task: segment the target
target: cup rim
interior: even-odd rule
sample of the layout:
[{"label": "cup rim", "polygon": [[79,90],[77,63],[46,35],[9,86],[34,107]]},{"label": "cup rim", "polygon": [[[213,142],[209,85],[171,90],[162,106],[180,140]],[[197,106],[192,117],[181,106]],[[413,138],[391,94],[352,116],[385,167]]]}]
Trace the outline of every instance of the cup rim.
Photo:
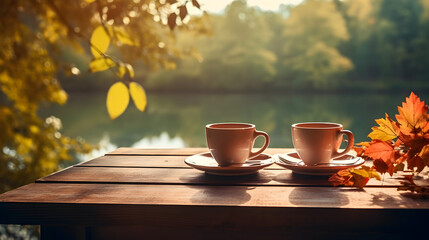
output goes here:
[{"label": "cup rim", "polygon": [[[208,124],[206,125],[206,129],[225,130],[240,130],[251,129],[255,128],[255,125],[250,123],[229,122],[228,122],[223,122],[219,123],[214,123]],[[231,127],[216,127],[216,125],[228,125]]]},{"label": "cup rim", "polygon": [[[299,123],[296,123],[292,125],[292,128],[302,129],[315,130],[332,129],[336,129],[343,128],[343,125],[338,123],[326,122],[303,122]],[[305,126],[307,125],[313,125],[311,126]],[[318,126],[313,126],[315,125],[320,125]]]}]

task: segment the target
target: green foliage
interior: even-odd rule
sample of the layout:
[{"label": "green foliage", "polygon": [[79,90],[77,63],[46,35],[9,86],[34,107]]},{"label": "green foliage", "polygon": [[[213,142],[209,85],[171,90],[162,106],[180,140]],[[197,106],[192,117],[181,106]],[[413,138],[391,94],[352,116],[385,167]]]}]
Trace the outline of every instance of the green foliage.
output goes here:
[{"label": "green foliage", "polygon": [[343,73],[351,70],[353,66],[350,60],[338,51],[337,47],[340,43],[349,39],[349,37],[345,22],[341,15],[337,10],[333,2],[310,0],[294,9],[291,13],[290,17],[286,20],[285,29],[283,34],[284,42],[284,66],[287,72],[286,76],[292,81],[300,81],[301,84],[308,82],[310,86],[319,87],[329,86],[336,83],[336,74]]},{"label": "green foliage", "polygon": [[224,14],[212,16],[213,36],[200,38],[184,33],[179,34],[179,45],[183,48],[193,42],[200,54],[201,64],[194,60],[184,59],[178,61],[178,70],[150,74],[146,86],[150,89],[174,90],[243,91],[249,90],[260,91],[309,91],[313,90],[330,91],[350,90],[358,92],[362,90],[371,91],[394,91],[427,87],[429,57],[429,0],[401,0],[397,1],[379,0],[309,0],[295,6],[283,6],[278,12],[264,12],[257,8],[247,6],[246,1],[234,1],[227,8]]}]

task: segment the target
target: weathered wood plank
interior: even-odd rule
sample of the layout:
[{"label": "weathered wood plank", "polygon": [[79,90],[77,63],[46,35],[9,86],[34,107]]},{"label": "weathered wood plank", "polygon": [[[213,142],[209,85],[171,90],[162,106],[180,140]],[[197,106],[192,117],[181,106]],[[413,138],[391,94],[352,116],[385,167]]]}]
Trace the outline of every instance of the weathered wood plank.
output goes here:
[{"label": "weathered wood plank", "polygon": [[[208,148],[191,148],[169,149],[140,149],[134,148],[122,147],[110,152],[105,155],[143,155],[166,156],[188,156],[201,153],[208,152]],[[269,148],[264,151],[264,153],[269,154],[284,153],[294,151],[290,148]]]},{"label": "weathered wood plank", "polygon": [[311,225],[314,231],[324,226],[333,228],[352,227],[357,230],[363,227],[389,226],[389,229],[400,222],[418,224],[419,221],[409,221],[409,217],[416,219],[423,219],[429,217],[429,200],[408,198],[402,195],[394,188],[368,188],[363,191],[350,188],[288,187],[213,186],[209,188],[203,186],[99,184],[48,184],[34,183],[0,195],[0,223],[38,224],[119,225],[148,224],[172,225],[172,224],[209,227],[222,226],[229,223],[233,226],[260,227],[301,227]]},{"label": "weathered wood plank", "polygon": [[[143,156],[131,155],[127,156],[121,155],[106,155],[92,160],[90,160],[75,166],[82,167],[121,167],[140,168],[144,167],[149,168],[153,167],[166,168],[192,168],[183,162],[189,156]],[[275,164],[268,167],[270,169],[285,169],[282,167]]]},{"label": "weathered wood plank", "polygon": [[339,208],[362,209],[429,209],[429,203],[426,199],[412,198],[406,196],[394,188],[373,187],[362,190],[346,187],[327,188],[298,186],[294,187],[264,186],[213,186],[165,185],[149,184],[145,185],[129,184],[79,184],[33,183],[5,193],[0,195],[0,203],[34,203],[81,204],[96,204],[105,205],[108,209],[111,204],[132,205],[157,205],[222,206],[269,207],[282,207],[293,208],[297,207],[314,208]]},{"label": "weathered wood plank", "polygon": [[[245,176],[213,176],[194,169],[166,168],[129,168],[123,167],[119,168],[105,167],[72,167],[67,170],[53,174],[37,180],[37,182],[61,182],[68,183],[72,182],[77,183],[117,183],[140,184],[159,184],[212,185],[230,185],[259,186],[263,185],[268,186],[272,185],[285,186],[332,186],[328,180],[328,176],[310,176],[295,174],[286,169],[278,170],[263,169],[256,174]],[[371,179],[367,186],[399,186],[399,180],[385,176],[384,182]]]}]

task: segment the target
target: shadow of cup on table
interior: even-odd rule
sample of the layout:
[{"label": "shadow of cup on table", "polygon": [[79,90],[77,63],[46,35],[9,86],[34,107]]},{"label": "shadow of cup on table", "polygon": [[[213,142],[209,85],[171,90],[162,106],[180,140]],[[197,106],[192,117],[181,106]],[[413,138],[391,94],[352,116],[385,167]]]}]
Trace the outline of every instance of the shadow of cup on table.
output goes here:
[{"label": "shadow of cup on table", "polygon": [[[247,192],[255,188],[255,185],[271,182],[274,176],[275,175],[268,171],[260,172],[248,175],[240,176],[221,176],[211,175],[200,171],[197,171],[183,175],[180,180],[185,183],[189,183],[188,187],[200,190],[191,197],[191,202],[195,203],[214,204],[243,204],[247,202],[251,199],[251,195]],[[204,186],[200,186],[197,184],[204,184]],[[209,187],[205,187],[208,185],[214,185]]]},{"label": "shadow of cup on table", "polygon": [[285,170],[273,177],[273,181],[275,181],[284,184],[290,185],[294,185],[321,186],[319,185],[326,186],[332,186],[332,183],[328,182],[329,176],[308,175],[298,174],[288,170]]}]

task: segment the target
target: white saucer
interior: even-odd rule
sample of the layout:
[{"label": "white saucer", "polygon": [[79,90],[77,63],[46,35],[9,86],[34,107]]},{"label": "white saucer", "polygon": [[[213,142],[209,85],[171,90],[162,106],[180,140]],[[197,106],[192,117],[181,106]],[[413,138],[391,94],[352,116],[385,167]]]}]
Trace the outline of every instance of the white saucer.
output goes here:
[{"label": "white saucer", "polygon": [[347,154],[341,157],[332,160],[331,164],[324,165],[312,166],[308,166],[304,165],[299,156],[296,152],[290,152],[292,153],[277,154],[273,156],[277,164],[283,167],[291,170],[296,173],[300,174],[311,175],[331,175],[343,169],[352,168],[362,165],[365,161],[364,159],[351,155]]},{"label": "white saucer", "polygon": [[258,156],[247,161],[243,164],[236,164],[224,167],[220,167],[209,152],[193,155],[185,159],[185,163],[190,166],[194,168],[199,170],[204,171],[209,174],[215,175],[230,176],[237,176],[253,174],[266,167],[274,163],[274,159],[270,155],[266,154],[261,154]]}]

